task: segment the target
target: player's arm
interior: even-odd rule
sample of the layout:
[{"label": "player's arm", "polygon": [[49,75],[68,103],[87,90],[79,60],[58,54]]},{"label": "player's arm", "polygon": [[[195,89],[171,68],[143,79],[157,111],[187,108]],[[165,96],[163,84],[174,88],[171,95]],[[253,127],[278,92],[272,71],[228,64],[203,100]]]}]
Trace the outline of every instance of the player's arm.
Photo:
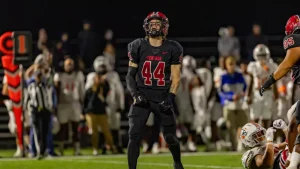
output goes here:
[{"label": "player's arm", "polygon": [[299,59],[300,61],[300,42],[297,36],[293,35],[291,35],[284,38],[284,48],[286,51],[286,55],[284,59],[280,65],[277,68],[273,74],[271,74],[267,81],[264,83],[262,87],[265,89],[269,88],[272,84],[276,83],[276,81],[280,79],[286,75],[296,63]]},{"label": "player's arm", "polygon": [[128,54],[129,60],[128,71],[126,77],[126,82],[127,88],[133,97],[134,96],[137,94],[136,76],[138,68],[138,52],[140,44],[140,41],[138,40],[136,40],[128,44]]},{"label": "player's arm", "polygon": [[273,143],[267,143],[265,153],[264,151],[264,155],[258,155],[256,156],[254,161],[256,166],[259,168],[269,168],[273,165],[274,159],[274,150]]},{"label": "player's arm", "polygon": [[54,85],[56,92],[57,98],[57,102],[59,102],[60,88],[60,77],[59,73],[57,73],[54,75],[53,82],[54,80]]},{"label": "player's arm", "polygon": [[172,93],[176,95],[177,91],[179,87],[180,81],[181,67],[181,63],[183,55],[183,49],[181,45],[179,43],[175,42],[174,43],[174,48],[172,52],[171,69],[171,80],[170,93]]},{"label": "player's arm", "polygon": [[85,92],[85,85],[84,81],[85,79],[84,75],[80,70],[77,75],[78,76],[79,84],[79,90],[80,100],[83,105],[83,103]]},{"label": "player's arm", "polygon": [[273,75],[274,79],[276,81],[280,79],[286,75],[296,63],[299,59],[300,61],[300,47],[295,47],[287,50],[287,53],[285,58],[281,64],[278,67],[275,71]]}]

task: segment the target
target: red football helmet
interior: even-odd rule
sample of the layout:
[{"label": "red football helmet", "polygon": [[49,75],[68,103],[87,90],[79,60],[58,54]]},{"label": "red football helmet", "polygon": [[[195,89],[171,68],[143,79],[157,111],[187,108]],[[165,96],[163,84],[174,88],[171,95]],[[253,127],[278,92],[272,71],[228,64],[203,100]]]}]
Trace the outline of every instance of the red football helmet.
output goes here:
[{"label": "red football helmet", "polygon": [[[168,18],[162,13],[160,12],[152,12],[145,18],[144,22],[143,27],[147,35],[154,37],[160,36],[164,36],[164,37],[168,34],[169,22]],[[161,21],[162,23],[162,27],[161,25],[160,30],[153,30],[149,28],[149,23],[152,19],[156,19]]]},{"label": "red football helmet", "polygon": [[300,19],[299,15],[294,15],[290,17],[287,22],[285,28],[285,34],[288,35],[293,34],[295,31],[300,29]]}]

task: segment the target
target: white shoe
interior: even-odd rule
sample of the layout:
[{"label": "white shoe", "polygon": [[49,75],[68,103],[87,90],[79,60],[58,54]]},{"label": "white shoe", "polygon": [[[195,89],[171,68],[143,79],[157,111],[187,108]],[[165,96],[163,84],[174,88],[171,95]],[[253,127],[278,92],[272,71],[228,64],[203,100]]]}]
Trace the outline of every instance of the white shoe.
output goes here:
[{"label": "white shoe", "polygon": [[144,142],[142,145],[142,152],[145,153],[147,152],[148,148],[149,147],[147,143]]},{"label": "white shoe", "polygon": [[158,143],[154,143],[152,149],[152,154],[158,154],[160,152]]},{"label": "white shoe", "polygon": [[28,158],[34,158],[34,154],[30,153],[28,153]]},{"label": "white shoe", "polygon": [[96,156],[98,155],[98,151],[97,150],[93,150],[93,155]]},{"label": "white shoe", "polygon": [[190,141],[188,141],[187,144],[187,146],[189,150],[195,152],[193,151],[197,151],[197,147],[196,147],[194,142]]},{"label": "white shoe", "polygon": [[13,157],[18,158],[18,157],[22,157],[22,154],[21,149],[17,148],[17,150],[13,156]]}]

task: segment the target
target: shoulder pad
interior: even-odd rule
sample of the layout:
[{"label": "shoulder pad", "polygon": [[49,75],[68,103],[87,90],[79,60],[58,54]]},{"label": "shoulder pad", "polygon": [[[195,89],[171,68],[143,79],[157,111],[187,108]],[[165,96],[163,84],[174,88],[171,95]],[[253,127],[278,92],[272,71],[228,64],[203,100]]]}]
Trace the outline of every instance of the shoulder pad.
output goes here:
[{"label": "shoulder pad", "polygon": [[249,63],[247,68],[247,72],[251,73],[252,74],[256,66],[255,61],[254,63],[253,61]]},{"label": "shoulder pad", "polygon": [[183,54],[183,48],[177,41],[171,40],[167,40],[171,43],[169,44],[172,44],[173,49],[177,50],[182,51]]},{"label": "shoulder pad", "polygon": [[172,40],[168,40],[168,41],[170,44],[172,50],[171,54],[172,52],[172,57],[171,64],[180,64],[182,63],[183,55],[183,47],[177,42]]},{"label": "shoulder pad", "polygon": [[287,50],[291,48],[298,47],[300,46],[300,35],[298,34],[291,34],[293,35],[289,35],[284,38],[283,43],[284,50]]},{"label": "shoulder pad", "polygon": [[138,39],[137,39],[129,43],[127,47],[128,47],[128,56],[129,60],[135,63],[138,63],[138,57],[139,49],[143,40],[144,39],[140,38]]},{"label": "shoulder pad", "polygon": [[241,157],[243,167],[247,169],[250,169],[251,167],[251,163],[253,159],[255,156],[254,151],[251,150],[253,149],[249,150],[243,154],[242,159]]}]

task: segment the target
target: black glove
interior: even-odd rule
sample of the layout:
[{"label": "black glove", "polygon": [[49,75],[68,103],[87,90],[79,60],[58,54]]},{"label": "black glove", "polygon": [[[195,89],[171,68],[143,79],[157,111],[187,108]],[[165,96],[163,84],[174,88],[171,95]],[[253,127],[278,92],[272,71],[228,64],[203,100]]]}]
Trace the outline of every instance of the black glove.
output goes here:
[{"label": "black glove", "polygon": [[137,93],[132,94],[134,101],[133,105],[137,106],[141,106],[142,107],[147,105],[147,101],[145,97],[141,94],[139,92],[135,92]]},{"label": "black glove", "polygon": [[159,108],[161,111],[166,112],[178,114],[178,112],[177,107],[175,103],[175,99],[176,95],[173,93],[169,93],[167,99],[164,101],[160,103],[159,104]]},{"label": "black glove", "polygon": [[260,91],[260,95],[263,96],[264,91],[269,88],[270,88],[272,84],[276,83],[276,81],[273,76],[273,75],[272,73],[269,77],[264,83],[261,87],[259,93]]}]

